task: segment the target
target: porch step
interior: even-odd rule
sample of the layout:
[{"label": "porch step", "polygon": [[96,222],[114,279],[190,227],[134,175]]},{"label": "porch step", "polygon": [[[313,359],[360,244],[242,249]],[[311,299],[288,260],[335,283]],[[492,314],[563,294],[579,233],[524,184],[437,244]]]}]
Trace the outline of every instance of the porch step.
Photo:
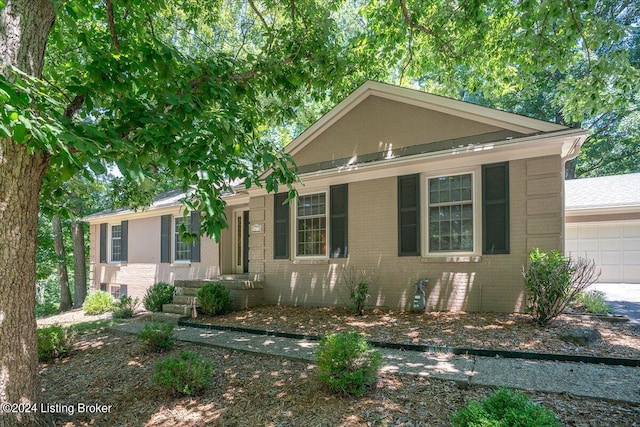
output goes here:
[{"label": "porch step", "polygon": [[[197,299],[195,295],[184,295],[186,294],[179,295],[175,294],[173,298],[173,303],[176,304],[192,305],[195,299],[196,306],[197,304]],[[194,288],[188,288],[187,289],[191,290]]]},{"label": "porch step", "polygon": [[163,313],[173,313],[188,317],[191,317],[191,309],[192,311],[191,305],[173,303],[169,304],[163,304]]}]

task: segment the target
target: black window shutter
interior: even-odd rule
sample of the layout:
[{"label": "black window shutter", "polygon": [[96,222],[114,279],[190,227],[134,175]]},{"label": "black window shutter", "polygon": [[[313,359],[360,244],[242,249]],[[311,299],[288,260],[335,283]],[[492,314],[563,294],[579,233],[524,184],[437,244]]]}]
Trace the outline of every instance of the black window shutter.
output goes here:
[{"label": "black window shutter", "polygon": [[161,218],[161,241],[160,250],[161,254],[160,259],[161,263],[167,263],[171,262],[171,215],[162,215]]},{"label": "black window shutter", "polygon": [[191,262],[200,262],[201,258],[200,231],[200,213],[194,210],[191,214],[191,232],[198,235],[192,243],[191,252],[191,256],[190,258]]},{"label": "black window shutter", "polygon": [[287,202],[288,197],[288,193],[279,193],[274,195],[274,259],[289,259],[289,252],[290,214],[290,206]]},{"label": "black window shutter", "polygon": [[346,258],[348,254],[348,184],[330,186],[330,258]]},{"label": "black window shutter", "polygon": [[107,224],[103,222],[100,226],[100,231],[99,254],[99,263],[107,263]]},{"label": "black window shutter", "polygon": [[100,289],[98,290],[106,292],[107,290],[107,283],[101,282],[100,285]]},{"label": "black window shutter", "polygon": [[418,256],[421,254],[420,243],[420,174],[398,176],[398,256]]},{"label": "black window shutter", "polygon": [[121,222],[121,262],[127,262],[128,260],[128,221],[126,220]]},{"label": "black window shutter", "polygon": [[127,294],[128,288],[126,284],[121,284],[120,287],[120,296],[127,296]]},{"label": "black window shutter", "polygon": [[510,238],[509,221],[509,165],[507,161],[503,163],[491,164],[482,166],[482,186],[483,232],[483,254],[509,254],[509,243]]}]

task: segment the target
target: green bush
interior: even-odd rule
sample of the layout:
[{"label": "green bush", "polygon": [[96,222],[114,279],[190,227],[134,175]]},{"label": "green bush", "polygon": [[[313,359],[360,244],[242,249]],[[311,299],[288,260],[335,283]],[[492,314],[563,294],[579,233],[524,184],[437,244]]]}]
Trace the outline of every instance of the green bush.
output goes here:
[{"label": "green bush", "polygon": [[562,313],[569,303],[577,294],[593,284],[600,275],[596,271],[594,261],[581,258],[574,260],[561,254],[557,251],[544,252],[537,248],[530,252],[528,268],[523,270],[528,296],[527,311],[531,313],[539,324],[545,325]]},{"label": "green bush", "polygon": [[220,283],[208,283],[199,289],[197,295],[198,302],[200,309],[204,314],[212,316],[224,313],[228,308],[230,301],[230,292],[225,286]]},{"label": "green bush", "polygon": [[150,287],[147,291],[143,299],[143,304],[146,310],[154,312],[161,312],[163,304],[167,304],[172,303],[175,290],[174,286],[170,284],[162,282],[159,282]]},{"label": "green bush", "polygon": [[93,315],[102,314],[113,310],[113,300],[112,296],[108,293],[104,291],[97,291],[89,295],[88,295],[83,304],[83,310],[88,314]]},{"label": "green bush", "polygon": [[207,389],[211,386],[211,374],[213,369],[210,361],[202,359],[202,357],[195,353],[187,351],[182,351],[179,358],[168,357],[158,362],[155,366],[154,379],[156,383],[176,394],[189,395],[200,393]]},{"label": "green bush", "polygon": [[551,427],[560,425],[556,415],[551,411],[536,403],[530,401],[528,397],[516,391],[511,391],[507,389],[501,389],[479,402],[472,402],[451,416],[452,427]]},{"label": "green bush", "polygon": [[118,302],[114,304],[113,318],[120,319],[128,318],[132,318],[135,310],[139,304],[139,299],[128,296],[123,295]]},{"label": "green bush", "polygon": [[146,324],[140,332],[138,332],[137,336],[148,350],[158,352],[166,351],[174,347],[175,341],[175,337],[173,333],[174,325],[173,323],[165,322],[151,322]]},{"label": "green bush", "polygon": [[596,290],[585,292],[581,292],[576,295],[570,304],[573,308],[596,314],[610,314],[612,311],[611,307],[608,305],[604,297],[604,293]]},{"label": "green bush", "polygon": [[361,395],[366,391],[367,387],[376,382],[377,374],[382,358],[380,353],[372,349],[364,337],[355,331],[325,335],[320,342],[316,355],[316,360],[318,367],[318,379],[329,387],[333,391],[345,394]]},{"label": "green bush", "polygon": [[75,342],[75,334],[72,330],[58,326],[49,326],[51,327],[42,328],[37,330],[37,352],[38,358],[42,361],[48,361],[68,355],[71,351]]}]

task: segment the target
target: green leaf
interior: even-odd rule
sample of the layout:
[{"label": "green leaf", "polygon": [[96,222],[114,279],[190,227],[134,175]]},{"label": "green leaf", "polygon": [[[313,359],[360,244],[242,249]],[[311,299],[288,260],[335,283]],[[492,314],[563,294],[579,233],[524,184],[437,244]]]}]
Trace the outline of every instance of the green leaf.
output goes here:
[{"label": "green leaf", "polygon": [[17,123],[13,128],[13,138],[16,142],[21,143],[25,142],[27,134],[27,130],[25,126],[21,123]]}]

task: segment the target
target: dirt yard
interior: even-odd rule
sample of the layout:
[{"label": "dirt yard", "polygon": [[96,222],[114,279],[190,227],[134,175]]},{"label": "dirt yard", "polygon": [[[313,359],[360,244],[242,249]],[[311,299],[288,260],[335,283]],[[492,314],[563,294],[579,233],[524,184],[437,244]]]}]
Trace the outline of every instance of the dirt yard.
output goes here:
[{"label": "dirt yard", "polygon": [[[449,414],[472,400],[477,400],[490,393],[493,389],[478,387],[462,387],[453,382],[389,374],[380,375],[377,385],[365,395],[357,398],[337,396],[324,389],[315,378],[315,367],[309,363],[179,343],[177,348],[166,354],[146,353],[134,336],[98,330],[81,335],[72,356],[41,366],[41,380],[45,402],[63,409],[78,408],[78,402],[109,409],[103,413],[57,415],[58,426],[333,426],[447,426]],[[324,333],[353,327],[367,332],[371,339],[455,346],[515,349],[638,358],[640,354],[640,334],[637,329],[571,316],[564,317],[547,329],[541,329],[521,315],[502,315],[370,313],[363,317],[352,317],[342,310],[265,307],[259,309],[232,313],[212,319],[198,318],[205,322],[320,335]],[[566,426],[640,426],[640,410],[636,405],[545,393],[526,393],[535,401],[554,411]],[[214,363],[214,387],[202,395],[189,398],[169,395],[153,383],[153,368],[156,361],[187,349],[198,353]],[[603,338],[594,348],[578,349],[558,340],[556,332],[580,324],[598,328]]]}]

